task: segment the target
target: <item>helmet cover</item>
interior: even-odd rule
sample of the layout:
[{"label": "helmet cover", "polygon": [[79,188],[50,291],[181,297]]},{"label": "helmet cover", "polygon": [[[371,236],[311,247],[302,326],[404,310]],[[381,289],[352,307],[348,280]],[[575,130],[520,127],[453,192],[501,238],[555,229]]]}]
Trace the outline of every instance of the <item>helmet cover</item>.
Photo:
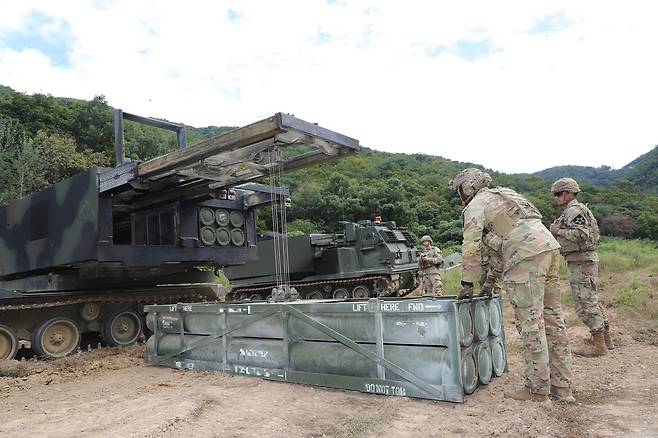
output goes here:
[{"label": "helmet cover", "polygon": [[563,192],[578,193],[581,191],[577,182],[575,179],[567,177],[561,178],[554,182],[551,187],[551,191],[554,193]]},{"label": "helmet cover", "polygon": [[476,168],[467,168],[456,175],[455,178],[449,181],[449,188],[457,192],[461,186],[464,194],[469,197],[475,195],[480,188],[488,187],[492,180],[491,175]]}]

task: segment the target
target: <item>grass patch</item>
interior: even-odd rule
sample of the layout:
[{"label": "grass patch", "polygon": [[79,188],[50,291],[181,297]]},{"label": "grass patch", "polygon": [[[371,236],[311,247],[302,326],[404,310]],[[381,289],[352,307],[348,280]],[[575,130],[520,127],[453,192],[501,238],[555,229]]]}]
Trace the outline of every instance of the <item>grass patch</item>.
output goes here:
[{"label": "grass patch", "polygon": [[566,260],[565,261],[564,257],[560,257],[559,274],[560,279],[563,280],[568,280],[569,278],[569,272]]},{"label": "grass patch", "polygon": [[461,288],[461,268],[455,268],[448,271],[442,273],[442,281],[444,286],[444,290],[447,295],[456,295]]},{"label": "grass patch", "polygon": [[565,322],[567,326],[568,327],[572,327],[577,325],[581,323],[581,319],[576,315],[572,315],[574,316],[566,317]]},{"label": "grass patch", "polygon": [[618,291],[615,301],[619,306],[634,309],[644,308],[648,304],[648,300],[652,299],[654,295],[654,291],[650,285],[641,281],[633,280],[628,286]]},{"label": "grass patch", "polygon": [[572,306],[574,303],[573,296],[570,292],[566,292],[561,294],[561,302],[562,304]]},{"label": "grass patch", "polygon": [[654,272],[658,272],[658,247],[655,242],[636,240],[627,240],[616,238],[604,238],[600,244],[598,250],[600,260],[599,265],[601,272],[622,272],[630,269],[643,268],[649,268]]}]

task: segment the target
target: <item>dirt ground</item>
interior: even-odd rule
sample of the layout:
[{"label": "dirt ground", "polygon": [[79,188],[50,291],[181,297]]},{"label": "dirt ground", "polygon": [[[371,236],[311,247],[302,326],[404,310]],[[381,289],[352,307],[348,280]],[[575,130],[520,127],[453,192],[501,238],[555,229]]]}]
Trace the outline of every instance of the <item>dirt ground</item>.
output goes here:
[{"label": "dirt ground", "polygon": [[[576,404],[553,403],[549,405],[511,401],[503,399],[503,390],[522,385],[522,364],[519,341],[506,303],[506,333],[508,337],[509,372],[480,388],[462,404],[371,395],[347,391],[266,381],[255,378],[203,372],[189,372],[148,366],[143,363],[144,346],[137,346],[126,349],[101,349],[50,362],[3,362],[3,374],[17,377],[0,377],[0,436],[63,437],[91,436],[106,437],[305,437],[546,436],[577,437],[658,436],[658,323],[649,319],[641,319],[608,306],[617,347],[608,357],[587,359],[576,357],[574,367]],[[567,304],[567,319],[574,344],[581,342],[588,332]],[[605,303],[611,304],[611,293],[623,280],[609,277],[602,294]]]}]

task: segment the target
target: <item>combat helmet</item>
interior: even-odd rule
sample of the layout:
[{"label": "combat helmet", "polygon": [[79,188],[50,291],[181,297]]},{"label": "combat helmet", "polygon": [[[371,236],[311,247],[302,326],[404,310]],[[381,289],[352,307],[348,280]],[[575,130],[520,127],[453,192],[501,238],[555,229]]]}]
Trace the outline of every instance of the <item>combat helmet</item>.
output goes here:
[{"label": "combat helmet", "polygon": [[463,194],[467,197],[467,201],[471,199],[479,190],[485,187],[488,187],[492,180],[491,175],[476,168],[467,168],[456,175],[454,179],[450,180],[448,184],[449,188],[453,190],[459,194],[459,188],[461,187]]},{"label": "combat helmet", "polygon": [[551,187],[551,191],[554,193],[563,192],[578,193],[581,191],[577,182],[575,179],[567,177],[561,178],[554,182]]},{"label": "combat helmet", "polygon": [[423,235],[420,240],[421,244],[426,240],[430,242],[431,245],[433,242],[432,238],[428,235]]}]

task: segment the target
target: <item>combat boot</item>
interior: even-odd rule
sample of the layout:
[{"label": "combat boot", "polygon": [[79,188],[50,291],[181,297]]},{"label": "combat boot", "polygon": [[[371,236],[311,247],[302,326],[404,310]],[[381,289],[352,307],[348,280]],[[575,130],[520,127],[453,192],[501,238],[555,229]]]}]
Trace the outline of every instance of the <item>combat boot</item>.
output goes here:
[{"label": "combat boot", "polygon": [[522,401],[545,402],[550,402],[550,400],[546,394],[531,393],[526,386],[524,388],[516,390],[506,391],[504,393],[504,398]]},{"label": "combat boot", "polygon": [[605,344],[608,350],[612,350],[615,348],[610,334],[610,328],[609,324],[606,323],[604,326],[604,338]]},{"label": "combat boot", "polygon": [[594,357],[603,356],[608,354],[608,350],[606,346],[605,340],[605,336],[604,332],[592,332],[592,346],[586,345],[579,349],[574,349],[573,352],[576,355],[586,357]]},{"label": "combat boot", "polygon": [[550,390],[550,394],[553,399],[557,401],[569,403],[575,403],[575,399],[573,395],[570,387],[558,387],[551,384]]}]

